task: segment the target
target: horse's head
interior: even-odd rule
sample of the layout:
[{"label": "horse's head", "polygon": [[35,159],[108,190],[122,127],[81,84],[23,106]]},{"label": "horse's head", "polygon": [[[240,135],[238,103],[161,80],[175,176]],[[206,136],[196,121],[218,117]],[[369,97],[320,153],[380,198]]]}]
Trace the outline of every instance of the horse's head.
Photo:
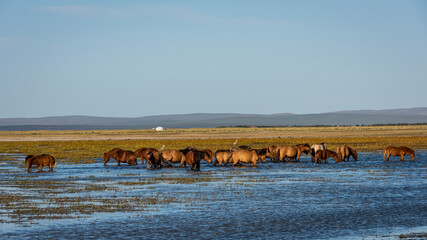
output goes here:
[{"label": "horse's head", "polygon": [[34,157],[33,155],[28,155],[25,160],[26,171],[29,172],[29,168],[30,170],[32,163],[32,159],[33,161]]},{"label": "horse's head", "polygon": [[410,156],[412,160],[415,160],[415,152],[413,151],[408,155]]},{"label": "horse's head", "polygon": [[303,145],[301,145],[301,152],[308,154],[311,150],[310,146],[307,144],[308,145],[305,144]]},{"label": "horse's head", "polygon": [[204,160],[208,162],[208,163],[212,163],[213,154],[211,150],[207,149],[202,151],[204,152]]},{"label": "horse's head", "polygon": [[356,160],[354,161],[358,161],[358,155],[356,151],[352,149],[351,148],[351,152],[353,156],[353,158]]}]

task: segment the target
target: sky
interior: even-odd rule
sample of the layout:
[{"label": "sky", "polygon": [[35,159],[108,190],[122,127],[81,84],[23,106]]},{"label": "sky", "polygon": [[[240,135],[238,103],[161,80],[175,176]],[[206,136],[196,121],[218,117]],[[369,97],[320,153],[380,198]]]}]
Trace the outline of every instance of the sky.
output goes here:
[{"label": "sky", "polygon": [[258,114],[291,113],[303,114],[349,110],[427,107],[427,1],[380,0],[376,1],[309,1],[260,0],[254,1],[223,0],[215,1],[35,1],[30,0],[14,1],[0,0],[0,118],[82,115],[113,117],[134,117],[170,114],[205,113],[254,113]]}]

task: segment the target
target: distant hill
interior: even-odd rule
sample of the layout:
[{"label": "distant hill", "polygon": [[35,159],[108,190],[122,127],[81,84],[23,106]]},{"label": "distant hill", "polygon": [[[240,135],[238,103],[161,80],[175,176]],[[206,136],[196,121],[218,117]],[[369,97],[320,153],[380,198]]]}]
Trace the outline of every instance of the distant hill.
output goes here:
[{"label": "distant hill", "polygon": [[273,114],[246,114],[224,113],[201,113],[174,115],[167,115],[151,116],[132,118],[106,117],[80,116],[66,116],[33,118],[6,118],[0,119],[0,130],[58,130],[123,129],[150,129],[158,126],[162,126],[166,128],[209,128],[235,126],[303,126],[326,125],[363,125],[386,124],[406,124],[427,123],[427,107],[421,108],[394,109],[382,110],[365,110],[347,111],[313,114],[293,114],[289,113]]}]

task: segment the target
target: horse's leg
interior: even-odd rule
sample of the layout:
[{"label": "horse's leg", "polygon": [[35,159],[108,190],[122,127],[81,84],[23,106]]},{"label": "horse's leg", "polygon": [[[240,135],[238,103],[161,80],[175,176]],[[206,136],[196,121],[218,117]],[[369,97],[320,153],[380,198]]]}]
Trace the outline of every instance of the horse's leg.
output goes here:
[{"label": "horse's leg", "polygon": [[42,167],[43,167],[41,163],[39,166],[38,164],[38,166],[39,172],[38,170],[39,173],[42,172]]},{"label": "horse's leg", "polygon": [[400,161],[404,161],[404,154],[401,154],[400,157]]}]

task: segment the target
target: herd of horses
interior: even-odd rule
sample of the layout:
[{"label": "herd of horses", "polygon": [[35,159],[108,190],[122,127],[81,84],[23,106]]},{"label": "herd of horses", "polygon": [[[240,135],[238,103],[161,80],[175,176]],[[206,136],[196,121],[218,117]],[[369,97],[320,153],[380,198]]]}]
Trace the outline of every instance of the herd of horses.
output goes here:
[{"label": "herd of horses", "polygon": [[[358,155],[356,150],[346,145],[341,145],[334,151],[327,149],[325,143],[310,145],[306,143],[292,146],[277,146],[275,145],[258,149],[254,149],[249,146],[241,146],[226,150],[218,150],[214,153],[208,149],[200,150],[193,147],[177,150],[164,150],[161,152],[154,148],[140,148],[135,151],[125,150],[118,148],[114,148],[104,154],[104,166],[106,166],[110,159],[115,159],[117,164],[125,163],[129,165],[137,165],[137,158],[142,159],[142,164],[146,163],[147,167],[153,169],[173,166],[173,164],[180,164],[180,168],[189,165],[193,171],[200,171],[200,162],[203,160],[215,166],[219,163],[219,166],[226,165],[231,162],[235,166],[246,164],[256,167],[258,162],[265,162],[267,157],[274,163],[283,162],[299,162],[302,154],[306,154],[311,156],[311,161],[318,164],[323,163],[328,163],[328,158],[333,158],[336,163],[349,161],[351,156],[356,161],[358,161]],[[56,167],[57,163],[55,158],[47,153],[42,155],[28,155],[25,160],[26,170],[30,171],[31,166],[36,165],[41,173],[43,166],[49,166],[51,172]],[[409,155],[415,161],[415,152],[410,148],[403,146],[397,147],[389,146],[383,150],[383,157],[387,162],[391,156],[400,156],[400,161],[403,161],[405,155]]]},{"label": "herd of horses", "polygon": [[[356,162],[358,159],[357,151],[346,145],[339,146],[335,152],[326,148],[326,143],[310,145],[306,144],[300,144],[292,146],[277,146],[275,145],[259,149],[254,149],[249,146],[241,146],[226,150],[218,150],[214,153],[208,149],[200,150],[193,147],[189,147],[179,150],[165,150],[161,152],[154,148],[140,148],[135,151],[126,150],[115,148],[103,154],[105,167],[110,159],[115,159],[118,165],[125,163],[131,165],[137,165],[137,158],[142,159],[142,164],[146,163],[147,167],[152,169],[172,166],[179,163],[181,167],[186,167],[187,163],[194,171],[200,170],[200,161],[203,160],[214,165],[226,165],[231,162],[234,166],[246,164],[256,167],[258,162],[265,162],[267,157],[273,162],[299,162],[302,154],[306,154],[311,156],[311,161],[318,164],[323,162],[327,163],[329,158],[333,158],[337,163],[349,161],[351,156]],[[49,166],[51,172],[57,163],[54,157],[45,154],[36,156],[30,155],[25,158],[26,170],[29,171],[32,165],[36,165],[40,172],[43,166]],[[389,161],[390,156],[400,156],[400,160],[403,161],[405,155],[409,155],[413,161],[415,158],[415,152],[411,149],[404,146],[396,147],[388,146],[383,152],[383,156],[385,160]]]}]

